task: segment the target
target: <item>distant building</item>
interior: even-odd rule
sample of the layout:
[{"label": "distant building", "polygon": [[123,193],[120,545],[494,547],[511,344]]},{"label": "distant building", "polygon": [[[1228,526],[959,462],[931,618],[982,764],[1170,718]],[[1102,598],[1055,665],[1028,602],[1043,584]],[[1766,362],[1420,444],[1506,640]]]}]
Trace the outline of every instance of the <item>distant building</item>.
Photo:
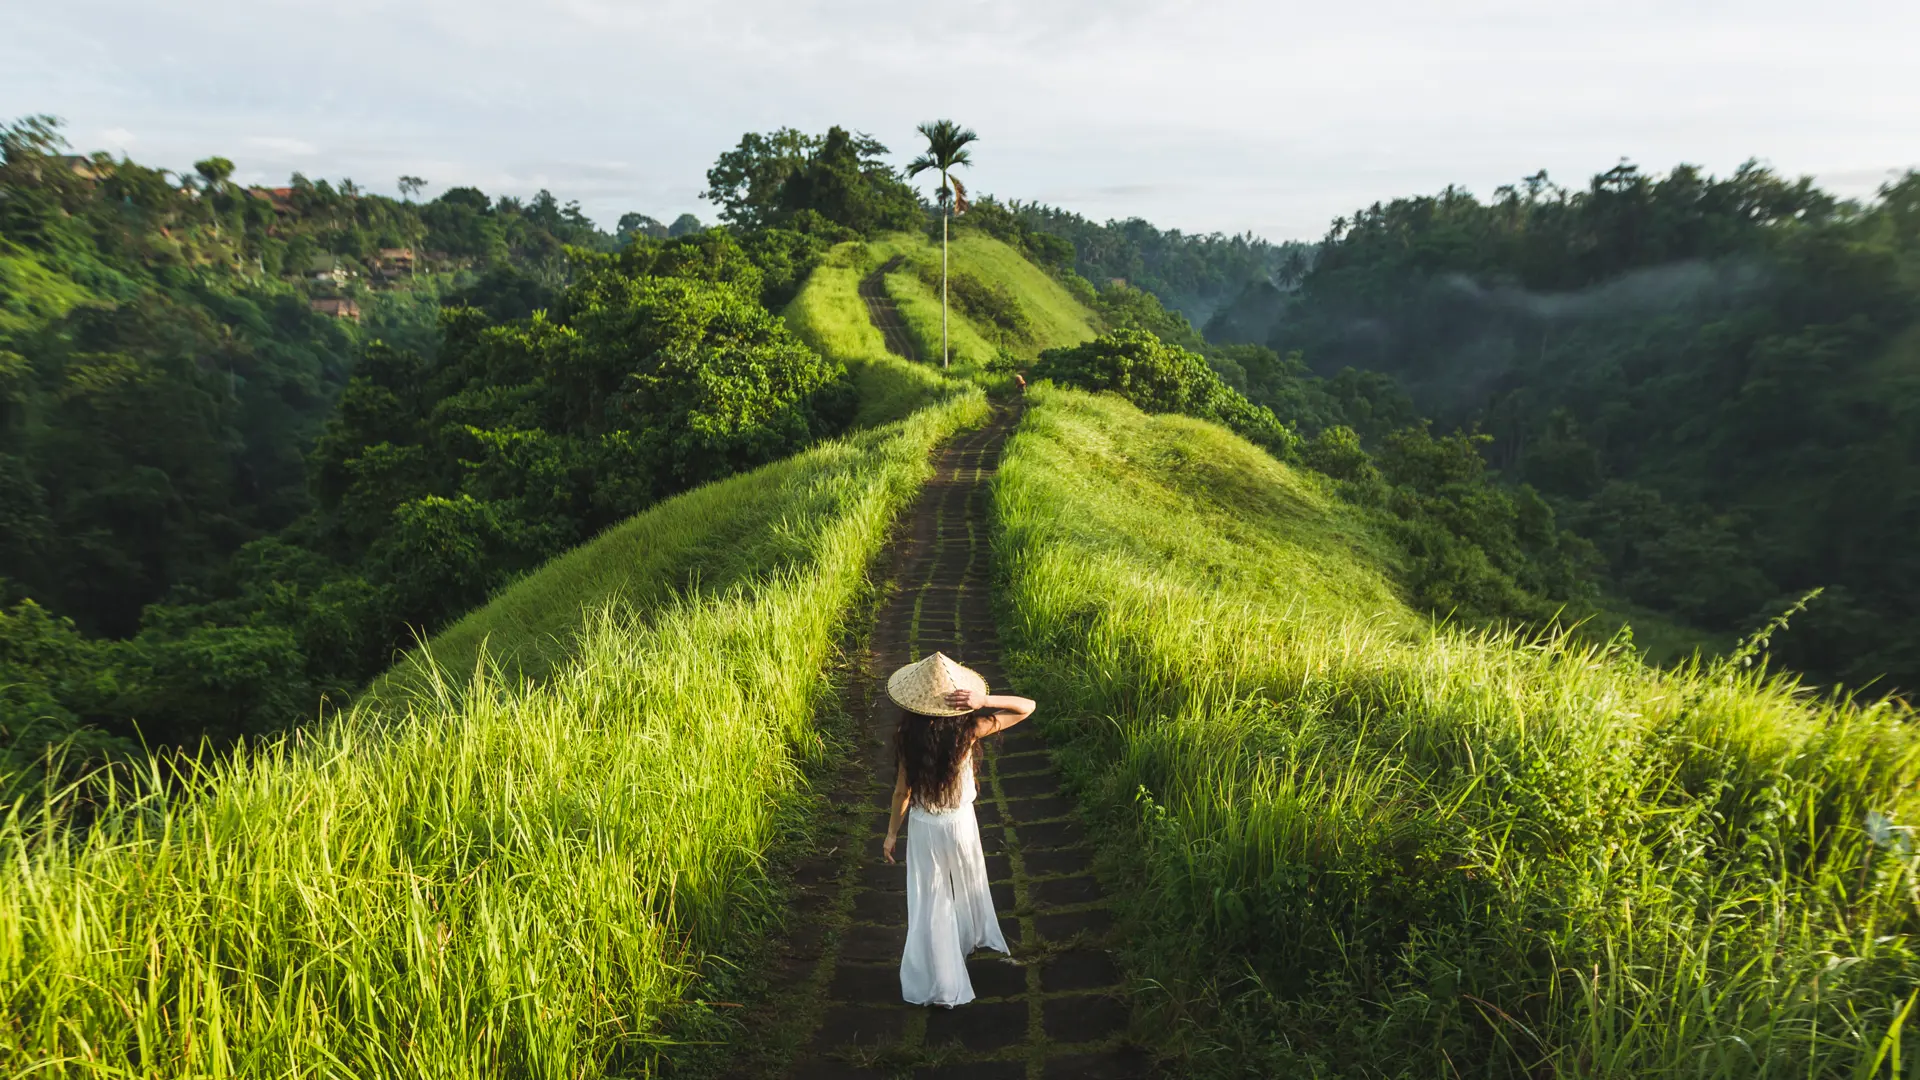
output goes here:
[{"label": "distant building", "polygon": [[397,277],[411,273],[415,265],[415,252],[410,248],[383,248],[378,251],[372,269],[376,275],[383,278]]},{"label": "distant building", "polygon": [[307,270],[307,277],[318,283],[328,283],[337,286],[344,285],[351,276],[351,272],[343,259],[334,255],[317,255],[312,259]]},{"label": "distant building", "polygon": [[353,300],[345,298],[322,298],[311,301],[311,309],[318,313],[359,322],[361,313],[359,308]]},{"label": "distant building", "polygon": [[70,169],[72,173],[81,178],[90,181],[100,179],[100,174],[95,163],[91,158],[77,155],[64,155],[57,160]]},{"label": "distant building", "polygon": [[295,213],[291,200],[293,188],[289,187],[269,188],[257,188],[249,188],[249,194],[270,204],[276,214],[287,215]]}]

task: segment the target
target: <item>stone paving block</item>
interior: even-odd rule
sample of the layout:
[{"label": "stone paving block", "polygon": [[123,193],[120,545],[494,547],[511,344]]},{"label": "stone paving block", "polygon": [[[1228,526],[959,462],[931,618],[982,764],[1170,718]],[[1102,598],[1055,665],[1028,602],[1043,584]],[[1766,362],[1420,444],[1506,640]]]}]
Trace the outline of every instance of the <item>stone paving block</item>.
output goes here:
[{"label": "stone paving block", "polygon": [[881,861],[864,864],[860,868],[858,874],[861,887],[871,890],[894,893],[904,893],[906,885],[906,870],[904,862],[889,864]]},{"label": "stone paving block", "polygon": [[904,925],[906,918],[906,902],[903,894],[864,890],[856,894],[853,909],[853,918],[857,921],[889,926]]},{"label": "stone paving block", "polygon": [[797,885],[816,885],[837,879],[842,869],[840,862],[836,859],[813,858],[800,863],[794,870],[793,879]]},{"label": "stone paving block", "polygon": [[1103,1041],[1125,1032],[1130,1013],[1127,1003],[1117,998],[1098,995],[1080,995],[1047,1000],[1043,1005],[1043,1027],[1047,1038],[1059,1043],[1086,1043]]},{"label": "stone paving block", "polygon": [[791,1074],[793,1080],[890,1080],[890,1075],[886,1070],[856,1067],[843,1062],[821,1059],[814,1059],[803,1063]]},{"label": "stone paving block", "polygon": [[852,1004],[879,1005],[902,1003],[899,969],[898,964],[856,964],[843,962],[836,969],[829,984],[828,993],[831,1000]]},{"label": "stone paving block", "polygon": [[975,1002],[952,1009],[933,1008],[928,1011],[925,1041],[929,1048],[957,1040],[966,1050],[978,1053],[994,1051],[1026,1041],[1028,1006],[1024,1000],[1003,1002]]},{"label": "stone paving block", "polygon": [[825,923],[819,920],[790,920],[786,938],[789,952],[797,957],[817,958],[820,954],[824,943],[826,929]]},{"label": "stone paving block", "polygon": [[788,910],[799,918],[805,920],[816,919],[837,900],[838,887],[835,883],[828,892],[829,886],[824,885],[797,890],[788,900]]},{"label": "stone paving block", "polygon": [[1020,826],[1018,830],[1021,846],[1028,850],[1040,850],[1078,845],[1086,839],[1084,829],[1077,821],[1065,820]]},{"label": "stone paving block", "polygon": [[1021,752],[1002,755],[995,763],[997,774],[1003,778],[1044,776],[1057,777],[1050,754],[1043,751],[1026,750]]},{"label": "stone paving block", "polygon": [[968,960],[969,977],[977,997],[1009,997],[1024,994],[1027,988],[1026,968],[989,953]]},{"label": "stone paving block", "polygon": [[988,1061],[983,1062],[951,1064],[933,1068],[922,1068],[913,1073],[914,1080],[1025,1080],[1028,1071],[1024,1061]]},{"label": "stone paving block", "polygon": [[879,963],[898,963],[904,953],[906,930],[903,925],[888,927],[852,925],[843,933],[839,956],[844,961]]},{"label": "stone paving block", "polygon": [[977,820],[982,827],[1002,824],[1003,819],[1002,812],[997,804],[986,802],[977,802],[974,807]]},{"label": "stone paving block", "polygon": [[1109,989],[1123,982],[1121,972],[1110,956],[1102,950],[1088,948],[1073,950],[1056,956],[1047,961],[1041,972],[1041,986],[1044,993]]},{"label": "stone paving block", "polygon": [[840,1005],[829,1008],[811,1043],[813,1050],[820,1053],[851,1046],[869,1047],[899,1039],[907,1014],[904,1009],[851,1005]]},{"label": "stone paving block", "polygon": [[989,880],[996,882],[1010,880],[1012,875],[1011,861],[1009,856],[1002,854],[986,856],[986,863]]},{"label": "stone paving block", "polygon": [[1001,775],[999,785],[1003,794],[1010,798],[1020,798],[1024,797],[1057,794],[1059,790],[1059,780],[1053,772],[1043,772],[1009,776]]},{"label": "stone paving block", "polygon": [[1038,906],[1049,906],[1056,907],[1095,902],[1103,898],[1103,893],[1097,879],[1089,875],[1061,878],[1037,882],[1029,887],[1029,895]]},{"label": "stone paving block", "polygon": [[792,986],[806,981],[814,974],[819,963],[819,956],[807,956],[790,952],[772,962],[769,968],[769,981],[776,986]]},{"label": "stone paving block", "polygon": [[1042,913],[1035,918],[1036,928],[1044,939],[1051,941],[1063,941],[1083,933],[1096,938],[1104,937],[1111,931],[1113,924],[1112,911],[1105,909],[1090,909],[1085,911],[1052,914]]},{"label": "stone paving block", "polygon": [[1144,1052],[1133,1048],[1124,1048],[1103,1053],[1066,1055],[1048,1058],[1042,1074],[1045,1080],[1147,1080],[1151,1075],[1151,1060]]},{"label": "stone paving block", "polygon": [[1017,907],[1013,886],[1009,883],[989,884],[993,905],[996,911],[1003,912],[1013,911]]},{"label": "stone paving block", "polygon": [[1092,864],[1092,852],[1087,848],[1061,848],[1042,851],[1028,852],[1023,855],[1023,864],[1027,874],[1032,877],[1046,877],[1069,874],[1082,874],[1090,871]]},{"label": "stone paving block", "polygon": [[1074,801],[1064,796],[1052,795],[1032,798],[1015,799],[1008,805],[1007,812],[1013,821],[1023,824],[1070,816],[1077,810]]}]

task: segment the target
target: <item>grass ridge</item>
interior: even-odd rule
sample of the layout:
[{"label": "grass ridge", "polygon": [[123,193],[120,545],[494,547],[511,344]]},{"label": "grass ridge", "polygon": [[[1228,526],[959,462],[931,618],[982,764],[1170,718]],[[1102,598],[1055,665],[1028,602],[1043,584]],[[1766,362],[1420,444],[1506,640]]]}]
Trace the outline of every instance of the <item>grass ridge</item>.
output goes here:
[{"label": "grass ridge", "polygon": [[1310,475],[1288,468],[1212,424],[1142,414],[1120,400],[1041,387],[1007,451],[996,493],[1005,626],[1020,684],[1050,703],[1051,734],[1074,739],[1067,762],[1126,876],[1131,961],[1188,1076],[1872,1076],[1898,1055],[1905,1006],[1920,987],[1920,868],[1910,824],[1920,818],[1920,737],[1906,704],[1817,698],[1757,665],[1646,666],[1629,646],[1506,631],[1467,632],[1421,620],[1396,599],[1380,545]]},{"label": "grass ridge", "polygon": [[[198,769],[188,789],[168,790],[151,777],[113,777],[0,826],[0,1062],[52,1076],[306,1075],[571,1077],[657,1069],[671,1031],[688,1027],[702,960],[774,920],[762,859],[801,799],[798,764],[820,751],[812,721],[842,618],[866,588],[866,572],[894,517],[928,475],[931,447],[986,414],[979,391],[961,390],[906,420],[824,445],[723,486],[648,510],[634,535],[712,537],[702,524],[668,519],[727,511],[726,494],[756,499],[787,560],[686,594],[646,579],[647,601],[597,605],[543,680],[511,676],[458,638],[443,656],[475,659],[469,671],[422,663],[408,687],[330,721]],[[507,626],[522,599],[503,598],[494,623]],[[91,828],[76,828],[73,803],[84,797]],[[610,541],[600,554],[626,552],[630,538]]]}]

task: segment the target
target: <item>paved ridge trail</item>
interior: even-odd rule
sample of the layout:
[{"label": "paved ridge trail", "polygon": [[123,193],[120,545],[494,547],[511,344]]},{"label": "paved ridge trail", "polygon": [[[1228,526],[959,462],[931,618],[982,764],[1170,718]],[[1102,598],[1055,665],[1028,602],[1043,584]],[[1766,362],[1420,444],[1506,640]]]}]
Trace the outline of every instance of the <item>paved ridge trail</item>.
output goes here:
[{"label": "paved ridge trail", "polygon": [[995,690],[1007,688],[991,603],[990,484],[1015,413],[1002,406],[987,427],[952,439],[883,559],[891,577],[847,705],[864,732],[859,760],[843,766],[831,798],[839,820],[797,870],[798,893],[784,957],[776,968],[784,992],[747,1025],[746,1042],[778,1033],[784,1065],[757,1074],[800,1080],[880,1080],[884,1078],[995,1080],[1125,1080],[1147,1076],[1146,1057],[1123,1043],[1128,1014],[1120,973],[1104,948],[1112,921],[1074,803],[1063,794],[1044,742],[1030,723],[988,741],[977,808],[997,912],[1017,963],[983,951],[968,962],[977,1000],[953,1010],[905,1005],[900,996],[899,969],[906,924],[905,863],[886,864],[879,854],[894,771],[892,736],[899,712],[883,694],[886,673],[936,648],[979,670]]},{"label": "paved ridge trail", "polygon": [[899,269],[904,262],[904,256],[896,255],[859,282],[857,291],[866,305],[871,323],[882,333],[888,351],[909,360],[917,361],[921,359],[894,301],[885,288],[885,276]]}]

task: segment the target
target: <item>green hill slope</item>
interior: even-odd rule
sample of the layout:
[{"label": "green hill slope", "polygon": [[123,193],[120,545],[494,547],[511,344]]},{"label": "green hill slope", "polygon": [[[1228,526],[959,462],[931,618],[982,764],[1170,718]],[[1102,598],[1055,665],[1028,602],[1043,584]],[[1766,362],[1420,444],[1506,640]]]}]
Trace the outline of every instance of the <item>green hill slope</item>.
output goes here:
[{"label": "green hill slope", "polygon": [[880,332],[872,325],[863,299],[858,294],[859,283],[879,262],[870,245],[856,241],[835,246],[815,269],[782,314],[789,328],[818,352],[845,363],[861,394],[856,424],[862,427],[901,419],[950,384],[933,367],[912,363],[890,353]]},{"label": "green hill slope", "polygon": [[[871,419],[892,419],[916,398],[918,378],[904,374],[869,321],[857,290],[859,281],[897,256],[904,262],[884,279],[921,356],[937,364],[941,342],[940,247],[920,234],[897,233],[872,241],[841,244],[816,271],[784,313],[790,327],[819,351],[843,359],[862,383],[863,400],[873,411]],[[1045,349],[1077,344],[1094,336],[1099,318],[1058,281],[1003,241],[960,229],[951,242],[949,330],[956,376],[984,377],[1003,349],[1019,361],[1030,361]]]},{"label": "green hill slope", "polygon": [[[42,1075],[260,1075],[330,1061],[342,1076],[628,1075],[653,1068],[668,1035],[698,1029],[711,1014],[685,998],[695,985],[724,998],[727,965],[715,962],[781,919],[763,860],[799,808],[800,766],[824,749],[814,723],[834,646],[896,512],[927,477],[932,447],[985,414],[978,390],[955,386],[907,420],[819,446],[791,459],[665,502],[533,574],[433,642],[375,693],[372,706],[198,769],[188,790],[141,782],[82,791],[89,828],[52,799],[37,819],[0,823],[0,985],[6,986],[0,1060],[41,1062]],[[478,662],[483,648],[502,660],[502,674]]]},{"label": "green hill slope", "polygon": [[[720,593],[743,581],[777,575],[806,553],[805,543],[785,523],[831,517],[830,493],[817,482],[820,469],[839,467],[838,458],[815,451],[675,497],[654,513],[643,513],[546,565],[439,634],[375,686],[376,697],[434,680],[428,673],[437,668],[464,680],[484,650],[509,683],[521,676],[540,678],[573,654],[587,612],[609,607],[621,613],[642,613],[680,593]],[[857,291],[861,279],[897,254],[937,275],[939,248],[919,235],[901,233],[873,242],[845,242],[828,253],[781,315],[793,331],[823,356],[846,364],[861,394],[856,427],[870,429],[902,420],[928,407],[979,392],[925,364],[910,363],[888,352]],[[1004,294],[1031,329],[1018,344],[1030,353],[1092,337],[1095,316],[1050,276],[999,240],[961,231],[953,246],[953,273],[1006,284]],[[937,356],[939,322],[938,294],[909,270],[889,276],[913,332],[931,336]],[[967,341],[962,374],[974,374],[996,354],[978,320],[954,311],[950,322],[957,341]],[[873,435],[851,438],[840,453],[872,453]]]},{"label": "green hill slope", "polygon": [[1817,701],[1740,663],[1657,672],[1627,649],[1434,627],[1401,604],[1391,582],[1395,555],[1310,475],[1279,464],[1224,430],[1182,417],[1147,417],[1122,401],[1041,387],[1003,460],[997,492],[1008,630],[1021,691],[1040,698],[1107,844],[1134,975],[1157,986],[1158,1027],[1183,1053],[1188,1075],[1658,1076],[1871,1075],[1893,1048],[1919,978],[1916,856],[1906,823],[1920,816],[1920,743],[1909,707]]}]

